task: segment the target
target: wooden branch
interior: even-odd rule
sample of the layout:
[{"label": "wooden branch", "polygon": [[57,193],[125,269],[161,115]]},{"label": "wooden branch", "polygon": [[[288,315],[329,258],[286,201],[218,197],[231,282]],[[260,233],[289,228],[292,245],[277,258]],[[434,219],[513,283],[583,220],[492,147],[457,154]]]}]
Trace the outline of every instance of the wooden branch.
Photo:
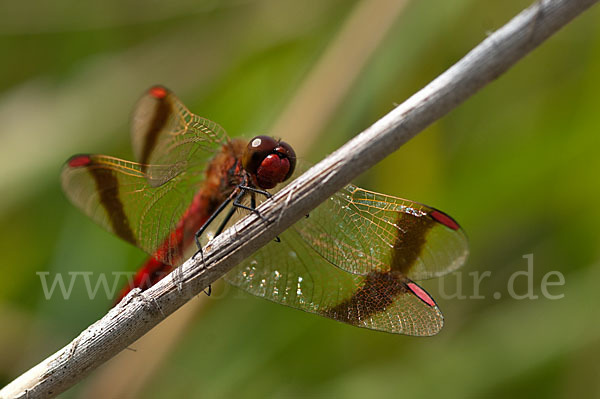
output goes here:
[{"label": "wooden branch", "polygon": [[259,207],[260,214],[269,221],[269,225],[254,215],[248,216],[209,243],[204,250],[204,266],[200,259],[189,259],[182,267],[145,292],[134,290],[104,317],[89,327],[69,344],[0,390],[0,398],[41,398],[54,397],[76,383],[101,364],[125,348],[253,252],[270,241],[284,230],[357,176],[384,158],[430,124],[440,118],[504,72],[546,39],[598,0],[545,0],[532,5],[486,39],[457,63],[425,87],[330,156],[301,176]]}]

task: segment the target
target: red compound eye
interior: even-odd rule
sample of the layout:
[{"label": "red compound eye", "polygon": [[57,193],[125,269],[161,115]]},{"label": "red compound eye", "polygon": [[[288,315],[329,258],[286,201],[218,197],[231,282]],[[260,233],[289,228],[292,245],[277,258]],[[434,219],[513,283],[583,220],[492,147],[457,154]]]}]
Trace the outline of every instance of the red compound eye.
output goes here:
[{"label": "red compound eye", "polygon": [[242,158],[242,165],[246,171],[256,176],[259,187],[265,189],[269,189],[286,180],[293,174],[296,162],[296,157],[295,153],[289,144],[274,139],[268,136],[257,136],[250,141],[246,149]]}]

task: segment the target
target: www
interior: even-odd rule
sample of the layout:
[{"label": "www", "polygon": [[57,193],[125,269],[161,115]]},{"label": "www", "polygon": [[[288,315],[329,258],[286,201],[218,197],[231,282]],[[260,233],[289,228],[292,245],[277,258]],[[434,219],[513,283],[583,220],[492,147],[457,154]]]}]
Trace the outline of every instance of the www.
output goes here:
[{"label": "www", "polygon": [[68,284],[65,284],[64,273],[59,273],[54,275],[52,280],[49,285],[50,272],[45,271],[36,273],[40,278],[45,299],[50,300],[58,287],[64,300],[70,299],[77,277],[80,276],[85,286],[89,299],[94,299],[102,286],[107,299],[114,298],[121,281],[122,276],[126,276],[127,280],[131,283],[133,278],[133,272],[112,272],[112,284],[110,287],[106,273],[100,273],[97,278],[94,286],[92,289],[92,278],[93,272],[78,271],[68,272]]}]

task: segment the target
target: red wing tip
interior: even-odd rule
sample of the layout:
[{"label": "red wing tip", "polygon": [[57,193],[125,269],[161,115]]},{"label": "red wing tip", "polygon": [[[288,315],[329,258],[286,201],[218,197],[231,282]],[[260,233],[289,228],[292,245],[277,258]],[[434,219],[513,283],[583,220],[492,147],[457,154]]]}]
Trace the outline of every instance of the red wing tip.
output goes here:
[{"label": "red wing tip", "polygon": [[78,154],[80,155],[75,155],[70,158],[67,162],[68,166],[74,168],[87,166],[92,163],[92,160],[90,156],[86,154]]},{"label": "red wing tip", "polygon": [[437,210],[434,210],[429,214],[433,219],[449,228],[453,230],[458,230],[461,228],[460,227],[456,221],[449,216],[442,212]]},{"label": "red wing tip", "polygon": [[149,89],[149,94],[155,98],[158,99],[163,99],[168,94],[168,90],[165,87],[157,85]]},{"label": "red wing tip", "polygon": [[407,285],[407,286],[418,298],[431,307],[435,307],[437,305],[436,304],[432,297],[423,289],[415,283],[410,281]]}]

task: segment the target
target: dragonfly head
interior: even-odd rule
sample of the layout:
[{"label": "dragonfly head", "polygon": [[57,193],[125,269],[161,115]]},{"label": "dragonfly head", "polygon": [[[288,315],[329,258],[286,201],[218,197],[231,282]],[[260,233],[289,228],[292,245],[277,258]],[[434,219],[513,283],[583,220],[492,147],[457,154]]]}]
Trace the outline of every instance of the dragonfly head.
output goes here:
[{"label": "dragonfly head", "polygon": [[256,177],[257,183],[261,189],[269,189],[286,180],[293,174],[296,163],[296,156],[294,151],[290,145],[284,142],[268,136],[256,136],[251,140],[246,148],[242,157],[242,165],[245,170]]}]

